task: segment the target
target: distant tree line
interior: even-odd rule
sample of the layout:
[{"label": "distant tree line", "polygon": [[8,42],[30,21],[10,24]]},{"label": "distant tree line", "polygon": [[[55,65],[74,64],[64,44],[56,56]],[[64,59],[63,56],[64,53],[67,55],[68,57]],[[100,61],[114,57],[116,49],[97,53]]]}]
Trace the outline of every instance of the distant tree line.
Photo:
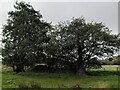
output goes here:
[{"label": "distant tree line", "polygon": [[[113,58],[107,58],[103,60],[100,60],[101,65],[120,65],[120,55],[116,56],[111,57]],[[110,59],[111,59],[111,60],[110,61]]]},{"label": "distant tree line", "polygon": [[7,20],[7,22],[3,27],[3,37],[2,41],[4,46],[2,50],[3,62],[3,64],[5,64],[13,67],[14,71],[20,72],[25,71],[24,67],[33,67],[37,64],[41,64],[43,63],[47,64],[47,67],[57,69],[55,68],[60,68],[64,70],[68,69],[69,70],[79,74],[84,73],[85,73],[87,68],[96,67],[100,67],[100,63],[98,59],[98,57],[108,56],[112,56],[119,48],[120,42],[119,34],[115,35],[111,34],[111,30],[101,23],[93,22],[87,23],[84,18],[84,17],[77,18],[73,18],[73,19],[67,22],[62,22],[55,25],[53,25],[43,20],[42,16],[39,11],[37,11],[29,4],[24,3],[26,2],[16,2],[15,6],[14,4],[15,11],[11,11],[8,13],[9,17]]}]

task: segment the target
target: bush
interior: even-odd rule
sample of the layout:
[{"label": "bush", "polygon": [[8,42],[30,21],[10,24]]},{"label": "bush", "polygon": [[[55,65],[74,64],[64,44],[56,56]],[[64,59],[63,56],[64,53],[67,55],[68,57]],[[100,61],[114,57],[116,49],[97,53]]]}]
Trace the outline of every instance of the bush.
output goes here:
[{"label": "bush", "polygon": [[108,60],[102,60],[100,61],[101,65],[113,65],[111,64],[113,63]]}]

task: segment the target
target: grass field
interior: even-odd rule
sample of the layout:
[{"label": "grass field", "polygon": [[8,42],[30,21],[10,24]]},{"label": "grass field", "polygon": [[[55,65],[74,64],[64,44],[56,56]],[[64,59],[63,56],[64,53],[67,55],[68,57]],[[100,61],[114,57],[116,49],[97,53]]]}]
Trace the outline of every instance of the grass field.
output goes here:
[{"label": "grass field", "polygon": [[99,69],[94,69],[90,70],[96,75],[86,76],[79,76],[74,74],[66,73],[59,74],[57,73],[35,73],[31,72],[19,73],[17,74],[13,72],[4,72],[3,70],[2,77],[2,88],[18,88],[18,85],[21,83],[25,83],[26,85],[30,85],[30,83],[35,82],[42,86],[40,87],[47,88],[58,88],[60,86],[62,88],[70,88],[74,86],[79,84],[81,88],[118,88],[118,76],[117,67],[119,66],[110,66],[106,65],[108,66],[103,66],[103,68]]}]

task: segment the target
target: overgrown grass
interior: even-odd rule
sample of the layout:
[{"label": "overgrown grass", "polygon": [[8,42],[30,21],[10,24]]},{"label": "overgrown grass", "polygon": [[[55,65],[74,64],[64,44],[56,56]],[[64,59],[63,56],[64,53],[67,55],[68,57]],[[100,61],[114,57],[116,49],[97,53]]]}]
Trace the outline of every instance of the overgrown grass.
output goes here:
[{"label": "overgrown grass", "polygon": [[[19,73],[17,74],[13,72],[3,72],[2,85],[3,88],[18,88],[20,83],[26,83],[24,84],[29,85],[32,83],[30,82],[35,82],[39,84],[41,86],[39,87],[46,88],[57,88],[66,86],[64,87],[67,88],[71,88],[75,86],[80,86],[82,88],[117,88],[118,86],[118,75],[116,71],[116,70],[117,69],[111,70],[116,67],[113,67],[109,66],[108,68],[108,66],[103,68],[105,68],[105,71],[101,69],[96,69],[92,70],[93,75],[89,76],[79,76],[74,74],[68,73],[41,73],[29,72]],[[107,68],[111,69],[107,71]]]}]

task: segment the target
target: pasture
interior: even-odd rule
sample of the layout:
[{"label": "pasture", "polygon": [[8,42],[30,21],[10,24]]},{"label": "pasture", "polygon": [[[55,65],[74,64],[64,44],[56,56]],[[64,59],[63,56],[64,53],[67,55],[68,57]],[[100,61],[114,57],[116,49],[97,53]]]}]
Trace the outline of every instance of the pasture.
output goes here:
[{"label": "pasture", "polygon": [[35,82],[39,84],[42,88],[71,88],[77,85],[78,85],[82,88],[118,88],[119,84],[118,83],[120,82],[119,79],[119,75],[118,77],[119,72],[117,71],[117,67],[119,66],[113,65],[104,65],[106,66],[102,66],[102,68],[98,69],[91,69],[90,72],[94,75],[80,76],[74,74],[68,73],[43,73],[27,72],[22,73],[24,72],[22,72],[17,74],[13,72],[10,72],[10,67],[8,71],[4,71],[7,70],[4,66],[3,70],[4,70],[2,74],[2,88],[18,88],[18,86],[20,83],[24,83],[29,86],[31,84],[29,83]]}]

